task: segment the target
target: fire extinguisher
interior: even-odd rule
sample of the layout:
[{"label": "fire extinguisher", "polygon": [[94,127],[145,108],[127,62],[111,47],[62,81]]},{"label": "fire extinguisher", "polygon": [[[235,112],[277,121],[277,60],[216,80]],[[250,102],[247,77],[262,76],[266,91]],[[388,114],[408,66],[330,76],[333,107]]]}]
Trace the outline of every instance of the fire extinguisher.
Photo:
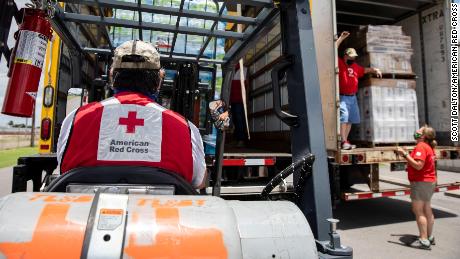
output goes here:
[{"label": "fire extinguisher", "polygon": [[52,35],[52,31],[50,23],[47,19],[47,14],[45,10],[30,8],[25,8],[20,11],[23,13],[23,20],[19,27],[19,29],[15,34],[16,43],[11,56],[9,72],[8,74],[9,78],[5,99],[3,104],[2,113],[9,115],[23,117],[31,117],[32,115],[43,65],[47,48],[48,40],[51,40]]}]

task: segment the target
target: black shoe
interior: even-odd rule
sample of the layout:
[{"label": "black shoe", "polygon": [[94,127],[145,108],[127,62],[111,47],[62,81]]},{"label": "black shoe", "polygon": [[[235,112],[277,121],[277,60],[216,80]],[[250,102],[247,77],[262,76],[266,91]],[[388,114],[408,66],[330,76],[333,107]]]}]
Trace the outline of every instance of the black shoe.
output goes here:
[{"label": "black shoe", "polygon": [[428,244],[426,244],[419,239],[416,240],[410,244],[408,245],[411,247],[421,249],[427,250],[431,250],[431,244],[428,240]]}]

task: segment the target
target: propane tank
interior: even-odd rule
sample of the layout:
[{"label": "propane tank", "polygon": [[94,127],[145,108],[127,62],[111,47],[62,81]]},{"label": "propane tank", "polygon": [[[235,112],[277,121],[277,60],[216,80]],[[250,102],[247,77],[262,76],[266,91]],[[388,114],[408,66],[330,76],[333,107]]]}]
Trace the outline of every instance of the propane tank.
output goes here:
[{"label": "propane tank", "polygon": [[23,20],[19,27],[19,29],[15,34],[16,43],[10,61],[10,69],[8,75],[10,77],[2,110],[3,114],[22,117],[32,117],[33,109],[37,93],[48,42],[52,36],[52,31],[50,23],[46,18],[46,11],[44,10],[29,8],[24,8],[20,11],[23,13]]},{"label": "propane tank", "polygon": [[254,259],[279,258],[318,258],[314,238],[307,221],[298,207],[289,201],[227,201],[217,197],[208,196],[113,194],[103,193],[95,194],[57,193],[14,193],[0,199],[0,258],[188,258],[250,258]]}]

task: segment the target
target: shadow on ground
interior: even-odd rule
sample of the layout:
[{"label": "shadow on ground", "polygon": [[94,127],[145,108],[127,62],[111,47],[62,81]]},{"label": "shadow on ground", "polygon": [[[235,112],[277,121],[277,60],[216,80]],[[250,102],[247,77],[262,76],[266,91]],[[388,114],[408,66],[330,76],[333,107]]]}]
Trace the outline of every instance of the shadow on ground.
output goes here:
[{"label": "shadow on ground", "polygon": [[418,236],[410,234],[391,234],[391,236],[394,236],[399,237],[399,242],[389,241],[387,242],[390,243],[405,246],[410,246],[411,244],[412,243],[418,239]]},{"label": "shadow on ground", "polygon": [[[335,218],[339,219],[338,229],[344,230],[383,225],[411,221],[416,221],[411,210],[411,206],[410,202],[396,199],[386,198],[377,199],[361,200],[347,202],[343,202],[337,206],[333,213]],[[435,218],[439,218],[458,217],[458,215],[437,209],[433,209],[433,211]]]}]

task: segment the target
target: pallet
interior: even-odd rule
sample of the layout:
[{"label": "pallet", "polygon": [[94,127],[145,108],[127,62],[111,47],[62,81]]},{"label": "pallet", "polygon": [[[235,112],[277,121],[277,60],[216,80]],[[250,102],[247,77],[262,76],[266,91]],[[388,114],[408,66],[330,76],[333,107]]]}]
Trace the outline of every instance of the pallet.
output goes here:
[{"label": "pallet", "polygon": [[378,147],[390,147],[395,146],[393,147],[402,146],[414,146],[415,144],[415,142],[398,142],[386,143],[382,143],[366,141],[357,141],[359,140],[353,141],[354,140],[350,141],[358,147],[367,147],[371,148]]},{"label": "pallet", "polygon": [[[412,73],[382,73],[382,78],[391,79],[415,79],[417,78],[416,74]],[[377,76],[373,74],[372,73],[372,77],[377,78]]]}]

